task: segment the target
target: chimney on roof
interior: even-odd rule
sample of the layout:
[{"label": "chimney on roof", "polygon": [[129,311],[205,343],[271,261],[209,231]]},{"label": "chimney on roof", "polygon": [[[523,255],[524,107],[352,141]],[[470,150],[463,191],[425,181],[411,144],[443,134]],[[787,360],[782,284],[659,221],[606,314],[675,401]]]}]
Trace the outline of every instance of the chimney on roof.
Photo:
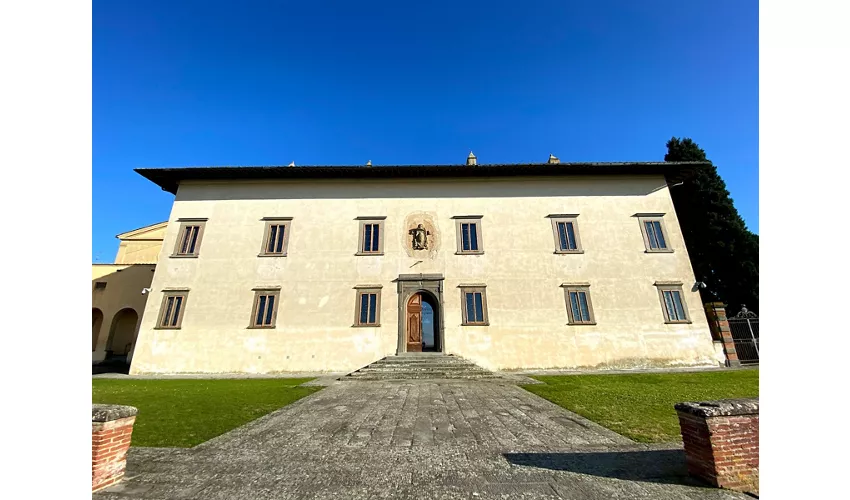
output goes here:
[{"label": "chimney on roof", "polygon": [[559,158],[555,157],[554,155],[550,153],[550,155],[548,161],[549,164],[559,164],[560,162]]},{"label": "chimney on roof", "polygon": [[371,167],[372,165],[372,164],[371,160],[368,160],[366,164],[366,167]]},{"label": "chimney on roof", "polygon": [[477,159],[475,155],[474,155],[472,151],[471,150],[467,158],[466,163],[468,166],[473,165],[477,165]]},{"label": "chimney on roof", "polygon": [[290,167],[295,167],[295,162],[294,161],[292,162],[287,166]]}]

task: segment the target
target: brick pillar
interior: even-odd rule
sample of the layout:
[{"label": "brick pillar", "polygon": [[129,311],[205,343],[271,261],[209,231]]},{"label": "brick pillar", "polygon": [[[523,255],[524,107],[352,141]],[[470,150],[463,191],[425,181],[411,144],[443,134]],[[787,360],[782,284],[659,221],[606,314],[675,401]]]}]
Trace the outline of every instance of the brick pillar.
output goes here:
[{"label": "brick pillar", "polygon": [[92,409],[92,492],[96,491],[119,482],[123,477],[126,465],[126,455],[130,446],[131,436],[137,412],[136,408],[128,406],[93,404]]},{"label": "brick pillar", "polygon": [[746,492],[758,495],[759,487],[759,405],[757,397],[752,399],[733,399],[705,402],[695,402],[679,403],[674,406],[677,411],[686,457],[688,473],[716,487]]},{"label": "brick pillar", "polygon": [[725,305],[721,302],[705,303],[705,309],[708,322],[711,329],[712,338],[723,343],[724,352],[726,357],[726,366],[741,366],[735,347],[725,310]]}]

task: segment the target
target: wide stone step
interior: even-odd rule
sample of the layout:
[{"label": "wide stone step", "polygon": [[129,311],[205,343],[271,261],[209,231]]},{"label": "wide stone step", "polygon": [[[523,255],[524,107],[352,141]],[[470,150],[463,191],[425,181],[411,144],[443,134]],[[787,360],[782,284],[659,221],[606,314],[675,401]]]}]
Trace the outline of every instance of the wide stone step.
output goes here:
[{"label": "wide stone step", "polygon": [[484,371],[488,371],[475,365],[460,364],[456,365],[370,365],[357,371],[385,371],[390,372],[400,370],[430,370],[461,371],[465,370]]},{"label": "wide stone step", "polygon": [[362,373],[356,372],[344,378],[350,380],[400,380],[423,379],[492,379],[501,378],[497,375],[492,373],[479,373],[425,372],[399,372],[383,374],[373,373]]},{"label": "wide stone step", "polygon": [[341,378],[340,380],[395,380],[426,379],[496,379],[501,378],[499,374],[487,370],[467,360],[453,355],[408,353],[404,355],[386,357]]},{"label": "wide stone step", "polygon": [[424,358],[425,359],[419,358],[408,357],[410,358],[386,359],[382,359],[374,362],[373,364],[388,365],[420,365],[441,364],[445,364],[456,365],[454,364],[468,365],[475,364],[463,359],[451,358],[447,357],[443,358],[430,358],[432,359]]},{"label": "wide stone step", "polygon": [[485,375],[489,375],[491,372],[471,370],[457,371],[433,370],[398,370],[389,372],[385,371],[360,371],[353,373],[349,376],[371,375],[376,376],[402,376],[406,374],[416,374],[440,376],[447,375],[468,376]]}]

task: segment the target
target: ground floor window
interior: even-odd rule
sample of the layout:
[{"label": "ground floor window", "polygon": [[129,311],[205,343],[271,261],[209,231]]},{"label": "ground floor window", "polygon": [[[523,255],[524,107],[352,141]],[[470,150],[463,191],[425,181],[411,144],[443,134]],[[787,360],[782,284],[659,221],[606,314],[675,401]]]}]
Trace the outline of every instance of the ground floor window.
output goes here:
[{"label": "ground floor window", "polygon": [[570,325],[591,324],[595,324],[595,320],[590,295],[590,287],[586,284],[564,284],[569,322]]},{"label": "ground floor window", "polygon": [[371,287],[363,288],[357,287],[357,294],[356,312],[355,321],[355,326],[380,326],[380,288],[376,287]]},{"label": "ground floor window", "polygon": [[181,328],[182,321],[184,314],[188,290],[170,290],[164,292],[163,300],[158,325],[159,328],[170,329],[177,329]]},{"label": "ground floor window", "polygon": [[255,289],[255,295],[250,327],[253,328],[275,328],[276,324],[276,318],[279,305],[279,297],[280,293],[279,289]]},{"label": "ground floor window", "polygon": [[486,296],[486,287],[478,285],[476,286],[461,286],[462,312],[462,325],[488,325],[487,303]]},{"label": "ground floor window", "polygon": [[666,323],[690,323],[690,321],[682,289],[681,283],[671,283],[657,282],[656,285],[658,289],[664,317]]}]

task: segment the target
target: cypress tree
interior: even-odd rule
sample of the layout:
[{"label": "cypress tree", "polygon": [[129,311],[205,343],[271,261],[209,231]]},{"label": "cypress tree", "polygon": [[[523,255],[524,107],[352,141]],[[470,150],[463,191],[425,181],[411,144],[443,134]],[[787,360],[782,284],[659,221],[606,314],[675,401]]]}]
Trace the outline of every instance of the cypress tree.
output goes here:
[{"label": "cypress tree", "polygon": [[[750,231],[736,209],[727,187],[714,165],[701,169],[682,185],[671,187],[671,194],[687,248],[697,280],[708,285],[699,291],[704,302],[721,301],[727,304],[730,316],[739,311],[743,303],[751,310],[758,313],[758,236]],[[689,138],[681,139],[674,137],[667,142],[665,161],[708,161],[705,151]]]}]

